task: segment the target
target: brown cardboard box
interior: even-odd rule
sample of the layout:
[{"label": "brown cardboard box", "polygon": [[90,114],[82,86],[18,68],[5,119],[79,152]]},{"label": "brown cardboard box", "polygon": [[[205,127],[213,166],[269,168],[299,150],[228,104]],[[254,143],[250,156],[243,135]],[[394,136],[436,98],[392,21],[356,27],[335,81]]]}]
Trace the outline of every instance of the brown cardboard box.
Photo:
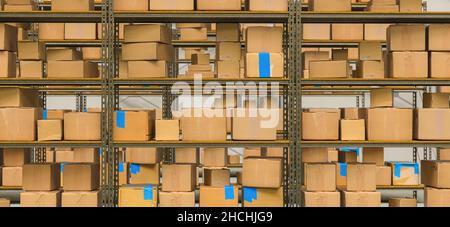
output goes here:
[{"label": "brown cardboard box", "polygon": [[437,189],[429,187],[425,187],[424,198],[424,206],[427,207],[449,207],[450,205],[450,189]]},{"label": "brown cardboard box", "polygon": [[53,191],[45,192],[41,191],[37,191],[35,192],[21,192],[20,195],[20,207],[60,207],[61,203],[61,192],[59,191]]},{"label": "brown cardboard box", "polygon": [[101,198],[99,191],[93,191],[91,192],[63,192],[62,195],[62,207],[99,207]]},{"label": "brown cardboard box", "polygon": [[272,148],[262,148],[263,152],[265,152],[267,157],[274,157],[283,158],[284,156],[284,148],[274,147]]},{"label": "brown cardboard box", "polygon": [[379,186],[387,186],[392,185],[392,171],[390,166],[377,166],[376,169],[376,185]]},{"label": "brown cardboard box", "polygon": [[118,205],[120,207],[157,207],[158,201],[158,188],[151,185],[142,186],[136,185],[130,185],[128,186],[123,186],[119,188]]},{"label": "brown cardboard box", "polygon": [[[246,33],[246,39],[247,37],[246,43],[247,53],[258,53],[262,52],[273,53],[283,53],[282,45],[283,29],[280,27],[248,27]],[[268,39],[271,42],[267,42]]]},{"label": "brown cardboard box", "polygon": [[446,67],[444,67],[450,63],[450,52],[431,52],[430,54],[430,58],[429,65],[430,63],[429,76],[432,78],[450,78],[450,70]]},{"label": "brown cardboard box", "polygon": [[3,148],[0,156],[4,157],[3,158],[2,166],[6,167],[10,167],[21,166],[30,162],[31,153],[31,149],[19,148]]},{"label": "brown cardboard box", "polygon": [[[247,53],[245,63],[246,70],[246,74],[245,74],[247,78],[280,78],[284,77],[284,58],[282,53],[269,53],[269,59],[270,63],[263,66],[261,66],[262,57],[261,53]],[[268,55],[263,55],[265,57]]]},{"label": "brown cardboard box", "polygon": [[4,198],[0,198],[0,207],[4,208],[5,207],[10,207],[10,200]]},{"label": "brown cardboard box", "polygon": [[308,70],[310,69],[310,62],[313,61],[327,61],[331,60],[330,57],[330,53],[326,51],[306,51],[302,53],[303,67],[303,69]]},{"label": "brown cardboard box", "polygon": [[210,54],[198,53],[191,55],[192,66],[193,65],[209,65],[210,63]]},{"label": "brown cardboard box", "polygon": [[44,110],[43,113],[43,117],[42,117],[45,121],[45,119],[50,120],[63,120],[64,118],[64,114],[70,111],[64,110]]},{"label": "brown cardboard box", "polygon": [[48,61],[77,61],[82,60],[82,53],[79,51],[73,48],[63,48],[61,49],[48,49],[47,52],[47,56],[46,56]]},{"label": "brown cardboard box", "polygon": [[347,166],[347,178],[346,191],[376,191],[376,165],[374,164],[348,163]]},{"label": "brown cardboard box", "polygon": [[244,154],[243,156],[244,158],[251,157],[261,157],[265,156],[265,155],[261,148],[245,148],[244,150]]},{"label": "brown cardboard box", "polygon": [[341,202],[340,199],[340,193],[338,192],[310,192],[302,191],[303,197],[303,207],[340,207]]},{"label": "brown cardboard box", "polygon": [[14,87],[2,87],[2,89],[0,89],[0,107],[38,107],[40,106],[40,102],[38,97],[39,93],[37,90],[31,89],[22,88]]},{"label": "brown cardboard box", "polygon": [[241,10],[241,0],[217,0],[213,1],[207,0],[197,0],[196,3],[196,9],[199,10]]},{"label": "brown cardboard box", "polygon": [[39,23],[39,40],[64,40],[65,28],[64,29],[65,25],[64,23]]},{"label": "brown cardboard box", "polygon": [[227,149],[223,148],[206,148],[204,149],[203,158],[203,165],[206,167],[226,167],[228,163],[227,162]]},{"label": "brown cardboard box", "polygon": [[309,5],[309,9],[310,11],[323,12],[348,12],[352,10],[351,1],[352,0],[336,0],[332,1],[322,0],[308,0]]},{"label": "brown cardboard box", "polygon": [[421,182],[425,185],[431,187],[445,189],[450,189],[450,162],[442,161],[438,161],[422,160],[421,163]]},{"label": "brown cardboard box", "polygon": [[342,194],[342,206],[345,207],[380,207],[381,205],[381,193],[379,192],[351,192],[343,191]]},{"label": "brown cardboard box", "polygon": [[419,167],[418,163],[396,162],[389,162],[387,166],[391,166],[392,170],[392,176],[393,185],[418,185],[419,183]]},{"label": "brown cardboard box", "polygon": [[389,141],[408,141],[412,140],[413,136],[413,113],[412,109],[383,108],[375,108],[373,109],[369,109],[368,115],[367,126],[367,134],[368,140]]},{"label": "brown cardboard box", "polygon": [[45,47],[44,43],[40,42],[22,41],[18,42],[18,51],[17,58],[20,60],[44,60],[45,58]]},{"label": "brown cardboard box", "polygon": [[88,191],[97,190],[99,187],[100,178],[99,177],[100,170],[98,164],[65,164],[64,167],[63,178],[64,176],[64,191]]},{"label": "brown cardboard box", "polygon": [[448,42],[447,41],[450,37],[450,25],[446,24],[432,24],[427,27],[428,35],[428,50],[431,51],[450,51],[450,46]]},{"label": "brown cardboard box", "polygon": [[[238,42],[218,42],[216,48],[216,60],[222,60],[220,61],[230,60],[237,61],[241,60],[241,44]],[[209,64],[209,60],[208,58],[208,62]]]},{"label": "brown cardboard box", "polygon": [[[302,116],[303,120],[302,119],[303,124],[302,131],[302,136],[304,140],[339,140],[339,127],[340,111],[336,110],[335,112],[330,111],[328,112],[304,112]],[[319,131],[316,129],[322,129]]]},{"label": "brown cardboard box", "polygon": [[[181,121],[182,137],[184,141],[225,141],[227,138],[226,128],[227,124],[226,118],[223,114],[219,117],[208,117],[208,114],[203,111],[207,109],[191,109],[187,111],[192,111],[193,115],[181,117]],[[200,115],[196,115],[199,111]],[[220,109],[218,112],[222,112]]]},{"label": "brown cardboard box", "polygon": [[387,35],[388,51],[426,51],[426,42],[425,40],[426,36],[425,25],[390,25],[387,31]]},{"label": "brown cardboard box", "polygon": [[99,150],[96,148],[75,148],[73,149],[74,157],[74,162],[79,163],[98,163],[100,158]]},{"label": "brown cardboard box", "polygon": [[358,78],[375,79],[380,79],[385,78],[385,63],[381,61],[358,61],[357,65],[356,74],[355,76]]},{"label": "brown cardboard box", "polygon": [[331,24],[309,24],[305,23],[304,25],[303,23],[303,40],[330,40],[331,38]]},{"label": "brown cardboard box", "polygon": [[360,155],[360,148],[353,149],[349,148],[341,148],[338,152],[338,159],[340,163],[349,163],[358,162],[358,158]]},{"label": "brown cardboard box", "polygon": [[114,140],[133,141],[147,141],[153,137],[154,133],[154,128],[153,121],[155,117],[155,111],[116,111],[114,114]]},{"label": "brown cardboard box", "polygon": [[70,113],[64,113],[64,140],[100,140],[101,136],[100,129],[101,129],[100,124],[100,113],[75,112]]},{"label": "brown cardboard box", "polygon": [[384,148],[382,147],[373,147],[375,148],[365,147],[367,148],[363,148],[363,163],[374,163],[379,166],[383,166],[384,164]]},{"label": "brown cardboard box", "polygon": [[175,153],[175,163],[183,163],[198,164],[199,162],[199,153],[197,149],[198,148],[176,148]]},{"label": "brown cardboard box", "polygon": [[[254,114],[252,113],[253,109],[238,108],[234,110],[232,121],[232,140],[276,140],[277,137],[276,124],[273,124],[275,118],[280,118],[278,111],[274,112],[264,111],[264,109],[257,109]],[[267,115],[270,114],[270,116],[266,118]],[[275,121],[278,122],[278,119]]]},{"label": "brown cardboard box", "polygon": [[278,188],[281,187],[282,171],[281,159],[277,158],[246,158],[243,162],[243,168],[242,185],[248,187],[274,188]]},{"label": "brown cardboard box", "polygon": [[342,107],[341,112],[342,119],[349,120],[356,120],[365,119],[367,115],[367,109],[365,108],[343,108]]},{"label": "brown cardboard box", "polygon": [[347,78],[349,77],[351,73],[348,62],[346,60],[342,60],[340,61],[311,61],[309,65],[310,69],[309,70],[309,78],[312,79],[333,78]]},{"label": "brown cardboard box", "polygon": [[332,29],[332,40],[363,40],[364,38],[364,24],[333,24],[331,25]]},{"label": "brown cardboard box", "polygon": [[204,168],[203,171],[203,184],[206,186],[219,187],[223,187],[229,185],[230,185],[230,170],[226,168]]},{"label": "brown cardboard box", "polygon": [[341,140],[344,141],[349,141],[366,140],[365,133],[366,133],[365,126],[365,121],[366,120],[363,119],[359,120],[341,120]]},{"label": "brown cardboard box", "polygon": [[389,88],[374,88],[376,89],[371,89],[370,96],[371,94],[371,106],[372,108],[381,107],[393,107],[394,103],[393,93],[393,89]]},{"label": "brown cardboard box", "polygon": [[130,179],[129,172],[129,167],[128,163],[119,162],[118,173],[119,171],[119,186],[126,185],[129,183],[129,177]]},{"label": "brown cardboard box", "polygon": [[16,68],[16,55],[12,52],[4,51],[0,51],[0,78],[15,78],[17,73]]},{"label": "brown cardboard box", "polygon": [[22,185],[22,167],[2,167],[2,186],[21,187]]},{"label": "brown cardboard box", "polygon": [[36,121],[38,118],[38,110],[35,108],[0,108],[0,128],[3,130],[0,130],[0,140],[7,141],[32,141],[36,140]]},{"label": "brown cardboard box", "polygon": [[208,39],[207,32],[207,28],[203,27],[198,27],[200,28],[181,28],[179,29],[180,35],[180,40],[187,41],[207,41]]},{"label": "brown cardboard box", "polygon": [[71,150],[57,150],[55,154],[55,162],[58,163],[73,163],[74,161],[74,152]]},{"label": "brown cardboard box", "polygon": [[302,151],[302,162],[307,163],[314,163],[333,162],[337,162],[338,160],[338,151],[334,148],[303,148]]},{"label": "brown cardboard box", "polygon": [[19,77],[22,78],[43,78],[44,70],[43,72],[44,65],[43,61],[20,61],[20,70]]},{"label": "brown cardboard box", "polygon": [[156,120],[155,127],[155,140],[158,141],[176,141],[180,140],[180,127],[179,120]]},{"label": "brown cardboard box", "polygon": [[286,0],[273,1],[267,0],[250,0],[248,1],[249,5],[249,11],[288,11],[288,1]]},{"label": "brown cardboard box", "polygon": [[306,177],[305,181],[306,187],[306,191],[310,191],[314,192],[321,191],[326,191],[331,192],[336,191],[336,169],[334,164],[330,163],[315,163],[313,164],[306,164]]},{"label": "brown cardboard box", "polygon": [[240,61],[228,60],[224,61],[217,61],[216,64],[216,70],[217,78],[240,78]]},{"label": "brown cardboard box", "polygon": [[216,31],[216,41],[219,42],[239,42],[240,40],[240,33],[239,24],[235,23],[217,23],[216,26],[217,26]]},{"label": "brown cardboard box", "polygon": [[365,24],[364,27],[364,40],[369,41],[386,41],[387,33],[387,28],[391,25],[389,24]]},{"label": "brown cardboard box", "polygon": [[148,0],[114,0],[113,3],[114,11],[148,11],[149,9],[149,5],[150,1]]},{"label": "brown cardboard box", "polygon": [[159,43],[153,43],[149,42],[147,43],[136,43],[124,44],[122,47],[122,60],[127,61],[153,60],[161,60],[172,61],[174,56],[174,51],[173,46],[165,44]]},{"label": "brown cardboard box", "polygon": [[93,62],[85,61],[48,61],[47,66],[47,78],[95,78],[99,76],[98,64]]},{"label": "brown cardboard box", "polygon": [[96,29],[97,24],[95,23],[66,23],[64,27],[65,31],[64,32],[64,39],[67,40],[96,40],[97,38],[97,27]]},{"label": "brown cardboard box", "polygon": [[156,164],[160,162],[162,157],[162,151],[157,148],[126,148],[125,152],[126,162],[130,163],[143,164]]},{"label": "brown cardboard box", "polygon": [[52,11],[65,11],[69,12],[73,11],[78,12],[89,11],[93,11],[94,9],[94,0],[52,0],[51,3],[51,7]]},{"label": "brown cardboard box", "polygon": [[335,61],[341,61],[348,60],[349,56],[348,49],[332,49],[331,52],[332,60]]},{"label": "brown cardboard box", "polygon": [[195,207],[195,192],[161,192],[163,191],[159,192],[159,207]]},{"label": "brown cardboard box", "polygon": [[241,159],[240,157],[242,156],[238,155],[228,155],[228,164],[231,165],[240,165],[241,163]]},{"label": "brown cardboard box", "polygon": [[125,25],[124,30],[124,43],[142,43],[155,42],[168,44],[172,44],[171,33],[170,28],[164,25],[158,24],[139,24],[135,25]]},{"label": "brown cardboard box", "polygon": [[438,158],[437,159],[441,161],[450,161],[450,149],[444,148],[438,148],[437,150],[438,154]]},{"label": "brown cardboard box", "polygon": [[400,12],[422,12],[422,0],[398,0],[398,1]]},{"label": "brown cardboard box", "polygon": [[194,0],[175,0],[171,1],[163,0],[151,0],[150,5],[150,10],[188,10],[186,11],[194,10]]},{"label": "brown cardboard box", "polygon": [[37,121],[38,129],[38,141],[57,141],[62,140],[62,130],[63,132],[62,120],[39,120]]},{"label": "brown cardboard box", "polygon": [[448,123],[450,123],[450,109],[435,109],[429,108],[427,109],[416,109],[414,112],[414,139],[423,140],[445,140],[450,139],[450,127],[447,127]]},{"label": "brown cardboard box", "polygon": [[428,78],[428,52],[391,52],[389,55],[389,60],[390,64],[389,71],[389,77],[394,78]]},{"label": "brown cardboard box", "polygon": [[81,49],[82,55],[82,59],[85,60],[101,60],[102,56],[102,52],[100,47],[82,47]]},{"label": "brown cardboard box", "polygon": [[17,50],[18,28],[14,26],[7,24],[0,24],[0,50],[4,50],[13,52],[17,51]]},{"label": "brown cardboard box", "polygon": [[238,187],[231,185],[223,187],[215,187],[205,186],[201,185],[199,190],[200,198],[199,203],[200,207],[239,207],[238,196]]},{"label": "brown cardboard box", "polygon": [[175,192],[189,192],[195,190],[197,174],[196,176],[196,166],[191,164],[174,164],[170,165],[162,165],[162,191]]},{"label": "brown cardboard box", "polygon": [[248,188],[244,187],[242,190],[243,196],[243,207],[283,207],[284,205],[283,199],[284,195],[283,191],[283,187],[282,187],[275,189],[253,188]]},{"label": "brown cardboard box", "polygon": [[393,198],[389,199],[389,207],[417,207],[417,200],[413,198]]},{"label": "brown cardboard box", "polygon": [[23,189],[27,191],[50,191],[59,189],[60,185],[60,164],[25,164],[23,167]]},{"label": "brown cardboard box", "polygon": [[383,60],[382,55],[382,46],[381,42],[373,41],[367,41],[359,43],[359,60],[366,61],[370,61],[368,60],[375,61],[381,61]]},{"label": "brown cardboard box", "polygon": [[159,185],[160,181],[160,165],[158,164],[135,164],[131,163],[129,171],[130,171],[130,181],[129,179],[130,184],[146,184]]}]

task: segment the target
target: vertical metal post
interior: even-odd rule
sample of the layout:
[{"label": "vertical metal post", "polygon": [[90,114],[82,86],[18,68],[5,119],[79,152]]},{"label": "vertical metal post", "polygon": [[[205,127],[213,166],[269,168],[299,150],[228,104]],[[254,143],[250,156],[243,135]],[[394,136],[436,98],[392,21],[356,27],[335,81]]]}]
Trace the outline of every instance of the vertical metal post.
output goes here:
[{"label": "vertical metal post", "polygon": [[[416,163],[418,162],[418,158],[417,157],[418,153],[418,149],[417,147],[413,147],[413,162]],[[413,107],[415,110],[418,106],[417,101],[417,91],[414,91],[413,94]],[[413,193],[413,198],[417,199],[418,194],[417,190],[414,190]]]}]

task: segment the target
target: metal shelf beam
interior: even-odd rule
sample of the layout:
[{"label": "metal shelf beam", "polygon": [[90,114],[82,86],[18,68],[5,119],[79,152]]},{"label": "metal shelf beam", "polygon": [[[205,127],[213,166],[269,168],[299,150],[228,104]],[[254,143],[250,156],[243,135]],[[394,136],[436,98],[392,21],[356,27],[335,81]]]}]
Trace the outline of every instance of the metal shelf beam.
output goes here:
[{"label": "metal shelf beam", "polygon": [[[199,82],[192,79],[174,78],[151,78],[147,79],[115,79],[114,84],[117,85],[172,85],[176,83],[180,83],[182,82],[186,83],[190,85],[194,85]],[[208,78],[202,79],[202,85],[210,82],[214,82],[218,83],[222,85],[226,85],[231,82],[232,84],[242,82],[244,83],[253,82],[258,84],[263,83],[267,83],[268,86],[271,83],[278,83],[281,85],[288,85],[289,80],[282,78],[277,79],[275,78],[266,79],[260,78],[252,78],[230,79]]]},{"label": "metal shelf beam", "polygon": [[435,12],[431,13],[427,12],[421,13],[385,13],[363,12],[333,12],[329,13],[311,12],[302,12],[302,23],[418,23],[422,24],[435,23],[450,23],[450,12]]},{"label": "metal shelf beam", "polygon": [[130,141],[115,141],[113,146],[120,147],[158,147],[162,148],[166,147],[177,148],[187,147],[218,148],[228,148],[251,147],[283,147],[289,145],[289,141],[283,140],[278,141],[146,141],[142,142]]},{"label": "metal shelf beam", "polygon": [[78,147],[84,147],[88,148],[95,147],[101,147],[101,141],[48,141],[44,142],[32,141],[0,141],[0,147],[5,148],[25,148],[46,147],[65,147],[69,148]]},{"label": "metal shelf beam", "polygon": [[306,79],[302,80],[302,85],[305,86],[311,86],[309,85],[316,86],[450,86],[450,79],[433,79],[429,78],[419,79],[379,79],[375,80],[361,79],[340,79],[336,78],[336,79],[331,78],[329,79]]},{"label": "metal shelf beam", "polygon": [[2,11],[0,14],[0,23],[14,22],[31,23],[42,23],[46,22],[53,23],[62,23],[66,22],[81,23],[101,23],[101,11],[79,12],[68,12],[46,11],[20,12],[8,12]]},{"label": "metal shelf beam", "polygon": [[450,141],[302,141],[302,147],[334,147],[338,148],[347,147],[398,147],[400,148],[407,147],[450,147]]},{"label": "metal shelf beam", "polygon": [[101,85],[101,80],[99,79],[46,79],[48,78],[40,79],[18,79],[13,78],[9,79],[0,79],[0,85],[12,85],[21,86],[25,85],[30,86],[37,85],[35,86],[53,85],[51,86],[58,85],[75,85],[79,86],[96,85]]}]

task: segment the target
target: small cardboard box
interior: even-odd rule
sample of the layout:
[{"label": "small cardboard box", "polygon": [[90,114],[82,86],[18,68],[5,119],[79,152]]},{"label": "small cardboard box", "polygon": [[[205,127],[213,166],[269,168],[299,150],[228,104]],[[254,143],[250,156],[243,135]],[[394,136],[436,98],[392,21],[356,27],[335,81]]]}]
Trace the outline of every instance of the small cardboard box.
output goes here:
[{"label": "small cardboard box", "polygon": [[283,187],[282,187],[275,189],[255,188],[251,188],[245,187],[242,189],[243,203],[243,207],[283,207],[284,203],[283,199],[284,197]]},{"label": "small cardboard box", "polygon": [[100,158],[100,154],[99,149],[95,148],[75,148],[73,149],[74,157],[74,162],[79,163],[98,163]]},{"label": "small cardboard box", "polygon": [[44,71],[44,65],[43,61],[20,61],[19,64],[20,64],[19,69],[20,67],[20,72],[19,77],[22,78],[43,78]]},{"label": "small cardboard box", "polygon": [[62,130],[63,132],[62,120],[38,120],[37,125],[38,123],[38,141],[57,141],[62,140]]},{"label": "small cardboard box", "polygon": [[392,171],[390,166],[377,166],[376,169],[376,182],[377,186],[387,186],[392,185]]},{"label": "small cardboard box", "polygon": [[101,60],[102,56],[102,52],[100,47],[82,47],[81,49],[82,55],[82,59],[85,60]]},{"label": "small cardboard box", "polygon": [[114,11],[148,11],[149,9],[149,5],[150,1],[148,0],[114,0],[113,3]]},{"label": "small cardboard box", "polygon": [[367,115],[367,108],[343,108],[342,107],[341,112],[342,119],[349,120],[356,120],[365,119]]},{"label": "small cardboard box", "polygon": [[0,108],[0,128],[3,130],[0,130],[0,140],[7,141],[36,141],[36,122],[38,118],[38,109],[34,108]]},{"label": "small cardboard box", "polygon": [[423,96],[423,107],[426,108],[446,108],[446,109],[450,108],[450,94],[442,93],[424,93]]},{"label": "small cardboard box", "polygon": [[2,167],[2,186],[21,187],[22,185],[22,167]]},{"label": "small cardboard box", "polygon": [[240,0],[217,0],[213,1],[209,0],[197,0],[196,3],[196,9],[199,10],[237,10],[237,11],[241,10],[241,5],[242,1]]},{"label": "small cardboard box", "polygon": [[72,164],[65,164],[63,173],[64,183],[64,191],[91,191],[99,189],[100,178],[99,173],[100,175],[100,168],[98,164],[80,163],[76,163]]},{"label": "small cardboard box", "polygon": [[221,42],[239,42],[240,40],[240,31],[239,24],[237,23],[217,23],[216,26],[216,41],[220,43]]},{"label": "small cardboard box", "polygon": [[[216,46],[216,59],[220,61],[237,61],[241,60],[241,43],[239,42],[218,42]],[[208,60],[208,65],[209,63],[209,58]]]},{"label": "small cardboard box", "polygon": [[347,60],[340,60],[338,61],[311,61],[309,65],[310,69],[309,70],[309,78],[312,79],[335,78],[349,78],[351,71]]},{"label": "small cardboard box", "polygon": [[39,40],[64,40],[65,26],[65,24],[63,23],[39,23]]},{"label": "small cardboard box", "polygon": [[365,147],[367,148],[363,148],[363,163],[374,163],[379,166],[383,166],[384,164],[384,148],[382,147],[373,147],[375,148]]},{"label": "small cardboard box", "polygon": [[359,43],[359,60],[366,61],[381,61],[383,60],[382,53],[382,46],[381,42],[373,41],[367,41]]},{"label": "small cardboard box", "polygon": [[185,207],[183,208],[191,207],[195,207],[195,193],[194,191],[190,192],[161,192],[163,191],[159,192],[159,207]]},{"label": "small cardboard box", "polygon": [[342,194],[342,206],[345,207],[380,207],[381,205],[381,193],[379,192],[353,192],[343,191]]},{"label": "small cardboard box", "polygon": [[450,70],[446,67],[445,66],[449,64],[450,64],[450,53],[448,52],[430,52],[430,60],[429,62],[430,66],[429,71],[429,76],[432,78],[450,78]]},{"label": "small cardboard box", "polygon": [[83,59],[82,56],[82,52],[79,51],[74,48],[63,48],[59,49],[48,49],[47,52],[47,56],[46,56],[48,61],[78,61]]},{"label": "small cardboard box", "polygon": [[302,162],[307,163],[316,163],[333,162],[337,162],[338,160],[338,151],[334,148],[303,148],[302,151]]},{"label": "small cardboard box", "polygon": [[303,200],[302,202],[304,207],[340,207],[341,203],[340,197],[340,193],[336,191],[334,192],[312,192],[302,191],[303,196]]},{"label": "small cardboard box", "polygon": [[425,185],[431,187],[443,189],[450,189],[450,162],[444,161],[438,161],[422,160],[421,165],[421,182]]},{"label": "small cardboard box", "polygon": [[431,51],[450,51],[450,45],[447,41],[450,37],[450,25],[446,24],[431,24],[427,27],[428,35],[428,50]]},{"label": "small cardboard box", "polygon": [[0,152],[0,156],[4,157],[3,158],[2,166],[5,167],[12,167],[21,166],[30,162],[31,153],[31,149],[19,148],[3,148]]},{"label": "small cardboard box", "polygon": [[172,10],[189,11],[194,10],[194,0],[175,0],[171,1],[163,0],[151,0],[150,5],[150,10]]},{"label": "small cardboard box", "polygon": [[387,33],[387,28],[392,24],[364,24],[364,40],[369,41],[386,41]]},{"label": "small cardboard box", "polygon": [[419,167],[418,163],[396,162],[388,162],[388,167],[389,165],[392,169],[392,176],[393,185],[419,185]]},{"label": "small cardboard box", "polygon": [[226,167],[228,163],[227,162],[227,156],[228,152],[227,149],[223,148],[205,148],[203,154],[203,165],[206,167]]},{"label": "small cardboard box", "polygon": [[376,164],[350,163],[347,166],[347,178],[346,191],[376,191]]},{"label": "small cardboard box", "polygon": [[62,195],[62,207],[99,207],[100,205],[101,197],[99,191],[94,191],[90,192],[63,192]]},{"label": "small cardboard box", "polygon": [[125,25],[124,30],[124,43],[138,43],[155,42],[160,43],[171,44],[172,42],[170,28],[164,25],[158,24],[138,24],[134,25]]},{"label": "small cardboard box", "polygon": [[261,53],[247,53],[245,62],[246,66],[246,74],[245,74],[247,78],[280,78],[284,77],[284,58],[282,53],[268,53],[265,52]]},{"label": "small cardboard box", "polygon": [[310,191],[314,192],[321,191],[327,191],[329,192],[336,191],[336,169],[334,164],[330,163],[313,163],[309,164],[306,164],[306,191]]},{"label": "small cardboard box", "polygon": [[426,109],[418,109],[414,110],[414,139],[421,140],[446,140],[450,139],[450,126],[447,125],[450,123],[450,109],[433,109],[430,108]]},{"label": "small cardboard box", "polygon": [[98,64],[93,62],[85,61],[47,61],[47,78],[95,78],[99,76]]},{"label": "small cardboard box", "polygon": [[376,89],[371,89],[370,95],[371,97],[371,106],[372,108],[381,107],[392,107],[394,106],[393,89],[389,88],[374,88]]},{"label": "small cardboard box", "polygon": [[160,149],[156,148],[134,148],[129,147],[131,148],[126,148],[125,153],[125,158],[126,162],[130,163],[141,164],[156,164],[160,162],[162,158],[162,153]]},{"label": "small cardboard box", "polygon": [[162,191],[171,192],[189,192],[195,190],[196,182],[197,178],[195,165],[189,164],[174,164],[170,165],[162,165]]},{"label": "small cardboard box", "polygon": [[363,119],[359,120],[341,120],[341,140],[344,141],[362,141],[366,140],[365,132],[366,134],[365,125],[365,121],[366,120]]},{"label": "small cardboard box", "polygon": [[44,60],[45,58],[45,47],[44,43],[40,42],[22,41],[18,42],[18,51],[17,58],[20,60]]},{"label": "small cardboard box", "polygon": [[376,108],[372,109],[369,109],[368,115],[367,126],[367,134],[368,140],[389,141],[411,141],[413,137],[413,113],[412,109],[385,108]]},{"label": "small cardboard box", "polygon": [[129,170],[130,174],[130,178],[129,180],[130,184],[146,184],[159,185],[160,183],[160,165],[158,164],[136,164],[130,163],[130,168]]},{"label": "small cardboard box", "polygon": [[230,170],[226,168],[204,168],[203,171],[203,182],[205,186],[219,187],[223,187],[229,185],[230,185]]},{"label": "small cardboard box", "polygon": [[238,196],[238,186],[229,185],[224,187],[215,187],[205,186],[201,185],[199,190],[200,198],[199,203],[200,207],[239,207]]},{"label": "small cardboard box", "polygon": [[208,39],[207,32],[207,28],[203,27],[194,28],[188,27],[184,28],[179,28],[180,36],[180,40],[185,41],[207,41]]},{"label": "small cardboard box", "polygon": [[159,60],[172,61],[174,56],[174,51],[173,46],[165,44],[159,43],[148,42],[146,43],[130,43],[122,45],[122,61],[138,61],[155,60]]},{"label": "small cardboard box", "polygon": [[[247,53],[258,53],[262,52],[271,53],[283,53],[282,43],[283,44],[282,38],[283,36],[283,29],[280,27],[249,27],[246,31],[246,43]],[[271,42],[267,42],[268,39]]]},{"label": "small cardboard box", "polygon": [[439,189],[428,187],[425,188],[424,197],[424,206],[427,207],[449,207],[450,205],[450,189]]},{"label": "small cardboard box", "polygon": [[156,120],[155,129],[155,140],[158,141],[176,141],[180,140],[180,127],[179,120]]},{"label": "small cardboard box", "polygon": [[175,153],[175,163],[183,163],[198,164],[199,162],[199,153],[197,149],[198,148],[176,148]]},{"label": "small cardboard box", "polygon": [[[313,111],[309,110],[308,112],[304,112],[302,116],[303,120],[302,119],[303,124],[302,131],[302,136],[304,140],[339,140],[339,130],[340,110],[336,109],[337,110],[323,110]],[[320,131],[317,129],[321,129]]]},{"label": "small cardboard box", "polygon": [[6,207],[10,207],[10,200],[4,198],[0,198],[0,207],[3,207],[1,208]]},{"label": "small cardboard box", "polygon": [[413,198],[391,198],[389,201],[389,207],[417,207],[417,200]]},{"label": "small cardboard box", "polygon": [[422,0],[398,0],[398,1],[400,12],[422,12],[423,10]]},{"label": "small cardboard box", "polygon": [[[198,116],[194,115],[188,116],[183,116],[181,119],[182,139],[186,141],[223,141],[227,140],[227,135],[226,131],[227,125],[226,116],[214,117],[209,117],[202,115],[204,116]],[[200,111],[203,113],[203,109],[198,109]],[[192,110],[194,113],[197,109]]]},{"label": "small cardboard box", "polygon": [[23,166],[23,189],[27,191],[50,191],[59,189],[60,185],[60,165],[55,163],[50,164],[27,164]]},{"label": "small cardboard box", "polygon": [[101,136],[100,117],[100,113],[76,112],[64,113],[64,140],[81,141],[85,140],[90,141],[100,140]]},{"label": "small cardboard box", "polygon": [[51,7],[52,11],[59,11],[74,12],[93,11],[94,9],[94,0],[69,0],[71,1],[65,0],[52,0],[51,3]]},{"label": "small cardboard box", "polygon": [[131,185],[127,186],[123,186],[119,188],[119,192],[118,205],[120,207],[157,207],[158,203],[158,188],[152,185],[138,186],[140,185]]},{"label": "small cardboard box", "polygon": [[303,69],[305,70],[309,70],[310,68],[310,62],[313,61],[327,61],[331,60],[330,57],[330,53],[327,51],[306,51],[302,53]]},{"label": "small cardboard box", "polygon": [[387,43],[389,51],[426,51],[426,29],[425,25],[390,25],[387,31]]},{"label": "small cardboard box", "polygon": [[243,168],[242,185],[246,187],[252,187],[273,188],[277,188],[281,187],[282,175],[282,163],[280,158],[246,158],[243,162]]},{"label": "small cardboard box", "polygon": [[153,133],[154,129],[153,121],[155,118],[155,111],[116,111],[114,114],[114,122],[115,122],[113,130],[114,136],[114,140],[133,141],[147,141],[153,137]]},{"label": "small cardboard box", "polygon": [[59,150],[55,151],[55,162],[58,163],[73,163],[74,161],[74,154],[73,150]]},{"label": "small cardboard box", "polygon": [[340,148],[338,154],[338,159],[340,163],[349,163],[358,162],[358,157],[360,157],[360,148]]},{"label": "small cardboard box", "polygon": [[61,192],[59,191],[52,191],[46,192],[40,191],[36,191],[34,192],[21,192],[20,195],[20,207],[60,207],[61,205]]}]

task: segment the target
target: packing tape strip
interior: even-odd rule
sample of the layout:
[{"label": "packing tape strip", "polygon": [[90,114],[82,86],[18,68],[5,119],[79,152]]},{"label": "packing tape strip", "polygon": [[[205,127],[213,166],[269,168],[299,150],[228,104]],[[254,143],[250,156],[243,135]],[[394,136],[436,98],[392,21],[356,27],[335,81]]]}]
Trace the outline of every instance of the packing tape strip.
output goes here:
[{"label": "packing tape strip", "polygon": [[140,165],[138,164],[131,164],[130,169],[131,174],[136,174],[140,172]]},{"label": "packing tape strip", "polygon": [[153,200],[153,185],[148,185],[144,187],[143,192],[144,196],[144,200]]},{"label": "packing tape strip", "polygon": [[360,148],[341,148],[340,151],[345,152],[356,152],[357,156],[360,156]]},{"label": "packing tape strip", "polygon": [[346,177],[347,175],[347,163],[339,163],[340,169],[340,176]]},{"label": "packing tape strip", "polygon": [[118,167],[118,171],[119,173],[123,173],[124,171],[124,163],[119,163]]},{"label": "packing tape strip", "polygon": [[414,169],[414,174],[419,174],[419,167],[418,163],[394,163],[394,176],[396,177],[400,177],[401,175],[401,168],[409,167],[413,167]]},{"label": "packing tape strip", "polygon": [[116,111],[116,127],[119,128],[125,128],[125,111]]},{"label": "packing tape strip", "polygon": [[225,198],[225,200],[234,200],[235,196],[234,193],[234,186],[232,185],[228,185],[230,186],[224,186]]},{"label": "packing tape strip", "polygon": [[264,52],[260,52],[262,53],[258,53],[259,67],[259,74],[260,78],[269,78],[271,77],[270,58],[270,53]]},{"label": "packing tape strip", "polygon": [[244,187],[243,190],[243,195],[244,201],[251,203],[255,200],[257,200],[257,189],[255,188],[248,187]]},{"label": "packing tape strip", "polygon": [[43,110],[42,115],[43,120],[47,120],[48,118],[48,112],[45,108],[45,110]]}]

